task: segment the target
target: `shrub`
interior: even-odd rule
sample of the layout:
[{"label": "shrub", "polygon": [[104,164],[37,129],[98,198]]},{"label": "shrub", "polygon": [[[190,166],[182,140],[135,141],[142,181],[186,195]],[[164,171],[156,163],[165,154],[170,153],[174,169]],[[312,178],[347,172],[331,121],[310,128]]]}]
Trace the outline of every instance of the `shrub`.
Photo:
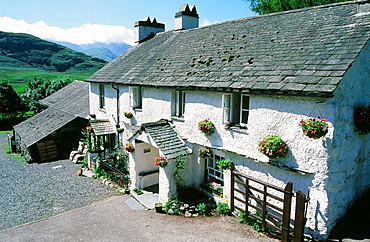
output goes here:
[{"label": "shrub", "polygon": [[217,166],[220,171],[223,172],[225,170],[229,170],[231,169],[232,161],[230,160],[221,159],[223,160],[216,161]]},{"label": "shrub", "polygon": [[218,211],[220,215],[231,215],[231,211],[227,203],[218,203],[217,206],[217,211]]}]

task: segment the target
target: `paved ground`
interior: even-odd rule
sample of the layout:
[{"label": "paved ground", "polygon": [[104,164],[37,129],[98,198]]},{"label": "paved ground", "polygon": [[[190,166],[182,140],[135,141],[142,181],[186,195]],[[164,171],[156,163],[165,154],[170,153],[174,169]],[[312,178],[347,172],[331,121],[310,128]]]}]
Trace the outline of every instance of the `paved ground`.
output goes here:
[{"label": "paved ground", "polygon": [[80,165],[74,164],[68,160],[37,164],[25,164],[20,160],[11,158],[4,151],[3,147],[7,140],[5,134],[0,134],[0,241],[99,241],[277,241],[256,232],[250,227],[239,223],[238,219],[231,217],[209,217],[187,218],[156,213],[152,210],[148,211],[133,210],[126,205],[125,200],[130,198],[130,195],[116,196],[117,191],[108,188],[98,181],[89,178],[77,176]]},{"label": "paved ground", "polygon": [[190,241],[256,241],[278,241],[257,233],[249,227],[241,224],[233,217],[207,217],[187,218],[156,213],[152,210],[146,211],[131,209],[123,202],[130,197],[127,195],[123,196],[115,196],[95,204],[38,222],[16,228],[3,231],[0,234],[0,241],[112,241]]}]

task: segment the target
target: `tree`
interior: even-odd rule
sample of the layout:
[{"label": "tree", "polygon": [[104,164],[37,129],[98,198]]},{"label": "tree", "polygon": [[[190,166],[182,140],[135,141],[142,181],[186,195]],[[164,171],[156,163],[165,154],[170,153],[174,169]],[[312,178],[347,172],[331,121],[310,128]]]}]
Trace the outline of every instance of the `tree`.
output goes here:
[{"label": "tree", "polygon": [[35,77],[29,81],[27,87],[25,91],[21,96],[21,98],[29,110],[39,112],[42,110],[42,105],[38,102],[41,100],[57,91],[63,87],[71,83],[71,80],[67,79],[45,80],[41,78]]},{"label": "tree", "polygon": [[13,117],[17,115],[19,112],[23,112],[24,110],[21,100],[17,93],[16,93],[11,85],[10,85],[5,81],[0,81],[0,114],[1,118]]},{"label": "tree", "polygon": [[250,2],[250,6],[251,10],[259,14],[265,14],[284,11],[302,8],[304,8],[322,5],[333,3],[342,2],[348,0],[244,0]]}]

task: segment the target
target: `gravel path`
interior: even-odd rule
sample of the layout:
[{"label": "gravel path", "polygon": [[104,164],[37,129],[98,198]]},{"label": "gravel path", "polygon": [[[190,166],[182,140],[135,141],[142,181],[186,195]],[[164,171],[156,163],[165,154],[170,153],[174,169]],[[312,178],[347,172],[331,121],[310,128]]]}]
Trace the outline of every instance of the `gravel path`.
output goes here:
[{"label": "gravel path", "polygon": [[78,208],[86,206],[98,201],[117,194],[117,190],[109,189],[101,183],[95,180],[84,177],[77,176],[77,172],[81,166],[80,164],[75,164],[68,160],[62,160],[53,162],[28,164],[22,163],[22,160],[12,158],[5,153],[4,146],[7,142],[7,134],[0,134],[0,231],[9,228],[55,215]]}]

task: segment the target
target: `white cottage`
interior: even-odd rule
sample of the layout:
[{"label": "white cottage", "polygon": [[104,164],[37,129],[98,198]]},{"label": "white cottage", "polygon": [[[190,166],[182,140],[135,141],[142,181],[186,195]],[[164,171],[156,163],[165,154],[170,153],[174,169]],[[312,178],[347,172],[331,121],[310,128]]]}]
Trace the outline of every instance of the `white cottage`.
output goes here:
[{"label": "white cottage", "polygon": [[[132,142],[136,150],[130,154],[130,173],[133,187],[144,187],[159,184],[159,195],[161,202],[176,195],[176,186],[173,178],[177,158],[185,159],[184,183],[198,187],[207,176],[225,186],[224,193],[228,197],[229,176],[224,178],[215,165],[215,160],[228,159],[234,163],[235,169],[250,176],[281,187],[292,181],[296,190],[301,190],[310,197],[305,233],[324,240],[339,218],[345,214],[346,210],[370,185],[369,136],[356,133],[353,119],[354,109],[359,104],[370,105],[370,5],[368,1],[354,1],[240,19],[198,28],[198,15],[195,7],[182,6],[176,16],[176,30],[164,32],[164,25],[148,18],[135,24],[138,44],[125,52],[89,78],[90,88],[90,113],[95,114],[97,119],[107,119],[126,130],[118,136],[122,143]],[[258,150],[258,143],[268,135],[278,135],[290,148],[286,156],[273,162]],[[299,122],[318,115],[328,120],[328,132],[323,138],[313,139],[303,135]],[[207,119],[212,120],[216,132],[209,136],[204,135],[198,128],[198,122]],[[164,156],[170,160],[166,168],[159,168],[159,175],[155,174],[154,158]],[[196,151],[203,147],[210,149],[213,155],[206,159],[199,158]],[[134,118],[125,118],[124,112],[131,112]]]}]

